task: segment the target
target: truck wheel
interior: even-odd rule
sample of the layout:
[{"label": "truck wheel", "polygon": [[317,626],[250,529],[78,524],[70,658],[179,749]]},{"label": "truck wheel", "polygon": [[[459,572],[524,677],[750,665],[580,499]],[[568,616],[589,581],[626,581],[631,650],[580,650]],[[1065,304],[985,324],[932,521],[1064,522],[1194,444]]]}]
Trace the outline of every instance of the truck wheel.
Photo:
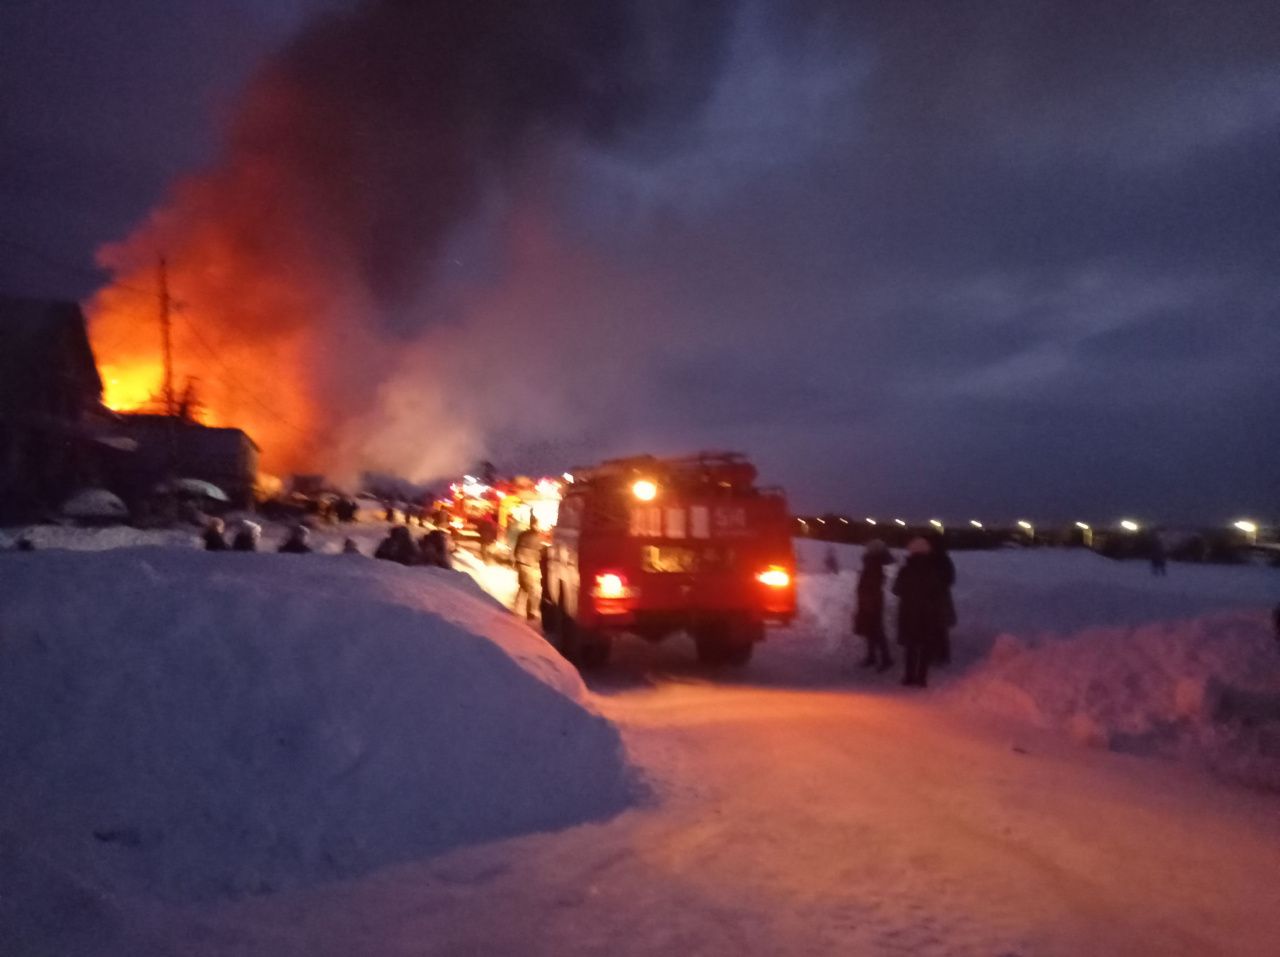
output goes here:
[{"label": "truck wheel", "polygon": [[582,669],[594,669],[603,667],[609,660],[612,648],[612,635],[593,631],[579,630],[577,662]]},{"label": "truck wheel", "polygon": [[705,625],[696,632],[694,638],[699,661],[704,665],[740,667],[748,663],[753,653],[755,644],[763,638],[763,626],[756,622],[742,622],[717,621]]},{"label": "truck wheel", "polygon": [[559,606],[544,597],[540,602],[539,606],[541,627],[542,632],[549,642],[558,646],[557,639],[560,628],[561,616]]},{"label": "truck wheel", "polygon": [[555,604],[552,616],[552,623],[549,635],[551,643],[564,658],[572,663],[576,663],[576,628],[575,623],[565,610],[562,597]]},{"label": "truck wheel", "polygon": [[587,670],[604,666],[609,659],[612,647],[612,636],[580,627],[559,605],[556,616],[557,624],[555,645],[565,659],[580,669]]}]

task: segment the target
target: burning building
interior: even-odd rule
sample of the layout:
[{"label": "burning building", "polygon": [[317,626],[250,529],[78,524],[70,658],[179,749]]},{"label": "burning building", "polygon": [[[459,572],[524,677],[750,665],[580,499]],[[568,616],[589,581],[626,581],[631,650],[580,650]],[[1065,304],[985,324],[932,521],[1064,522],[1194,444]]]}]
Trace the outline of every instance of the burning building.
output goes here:
[{"label": "burning building", "polygon": [[[536,4],[486,4],[463,0],[370,0],[320,17],[263,68],[250,85],[227,133],[225,155],[215,167],[177,184],[166,201],[130,237],[100,253],[118,280],[92,303],[92,337],[102,363],[109,407],[134,410],[159,391],[163,373],[157,320],[156,260],[167,257],[173,301],[172,339],[174,382],[197,380],[207,425],[242,424],[262,445],[264,468],[277,474],[317,471],[350,477],[367,468],[420,480],[452,474],[485,453],[493,434],[548,406],[539,386],[514,375],[499,399],[476,393],[496,344],[526,325],[536,296],[496,289],[516,269],[508,261],[469,291],[442,293],[446,264],[487,258],[455,254],[478,222],[497,235],[498,259],[513,249],[533,264],[525,275],[566,285],[575,266],[559,257],[536,205],[520,198],[548,194],[558,155],[584,144],[602,148],[697,108],[715,72],[729,4],[721,0],[549,0]],[[600,291],[618,288],[588,267],[578,270]]]}]

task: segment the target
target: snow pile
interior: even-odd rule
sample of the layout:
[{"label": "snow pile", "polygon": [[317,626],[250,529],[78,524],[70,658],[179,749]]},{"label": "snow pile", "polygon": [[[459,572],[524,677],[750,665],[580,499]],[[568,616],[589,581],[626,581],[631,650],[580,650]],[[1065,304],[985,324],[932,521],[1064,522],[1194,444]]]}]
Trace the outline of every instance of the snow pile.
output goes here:
[{"label": "snow pile", "polygon": [[1280,790],[1280,654],[1264,612],[1236,612],[1122,628],[1090,628],[1064,636],[1028,640],[1007,634],[999,637],[988,659],[966,676],[957,690],[972,702],[1046,726],[1064,729],[1082,744],[1127,752],[1163,754],[1198,761],[1229,777],[1266,788]]},{"label": "snow pile", "polygon": [[0,529],[0,552],[14,547],[23,536],[28,537],[38,550],[51,549],[71,549],[93,551],[150,545],[163,546],[185,546],[196,547],[199,543],[199,530],[194,528],[158,529],[141,529],[126,525],[117,525],[98,527],[82,527],[67,525],[43,524],[22,528]]},{"label": "snow pile", "polygon": [[[958,575],[955,597],[960,624],[952,635],[954,666],[930,677],[966,703],[1066,732],[1082,744],[1128,752],[1166,755],[1202,763],[1224,775],[1260,787],[1280,790],[1280,645],[1273,635],[1268,609],[1280,598],[1280,575],[1270,568],[1172,564],[1168,577],[1154,577],[1144,562],[1115,562],[1080,549],[1005,549],[953,553]],[[860,548],[836,546],[839,574],[823,572],[826,544],[799,540],[796,547],[801,569],[798,626],[819,638],[823,655],[844,654],[840,640],[849,633]],[[895,602],[890,596],[885,621],[893,634]]]},{"label": "snow pile", "polygon": [[[137,893],[180,901],[259,892],[352,875],[470,842],[569,825],[615,813],[634,797],[634,786],[615,728],[591,709],[579,678],[540,637],[516,621],[462,575],[353,557],[210,553],[189,549],[137,548],[108,553],[55,551],[0,556],[0,841],[20,836],[24,854],[96,893]],[[0,876],[0,897],[25,892]]]}]

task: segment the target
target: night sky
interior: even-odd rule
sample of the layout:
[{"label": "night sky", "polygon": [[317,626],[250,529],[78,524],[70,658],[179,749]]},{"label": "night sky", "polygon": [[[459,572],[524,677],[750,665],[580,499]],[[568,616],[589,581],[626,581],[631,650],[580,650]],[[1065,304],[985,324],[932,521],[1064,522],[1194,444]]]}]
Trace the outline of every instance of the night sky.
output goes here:
[{"label": "night sky", "polygon": [[[477,95],[458,110],[487,110],[479,176],[436,236],[405,238],[398,226],[369,232],[368,291],[388,340],[451,342],[430,352],[439,366],[384,371],[475,391],[455,464],[484,454],[507,466],[552,470],[618,452],[726,447],[750,450],[768,479],[787,485],[796,507],[914,518],[1219,520],[1277,515],[1280,480],[1280,5],[1272,2],[857,2],[853,0],[709,0],[696,18],[665,0],[645,5],[645,30],[680,34],[636,49],[616,38],[583,54],[587,93],[550,82],[530,59],[529,103]],[[356,6],[330,0],[116,0],[112,3],[9,0],[0,7],[0,235],[45,257],[0,245],[0,290],[79,298],[95,291],[94,250],[131,233],[180,175],[222,164],[224,136],[248,79],[319,12]],[[406,210],[436,206],[429,175],[393,176]],[[395,157],[407,108],[373,129],[373,156]],[[319,40],[284,63],[339,65]],[[380,378],[378,368],[351,373],[353,394]],[[433,0],[415,6],[427,20],[459,4]],[[564,24],[589,4],[553,3]],[[616,49],[628,72],[597,67]],[[518,138],[496,135],[519,112]]]}]

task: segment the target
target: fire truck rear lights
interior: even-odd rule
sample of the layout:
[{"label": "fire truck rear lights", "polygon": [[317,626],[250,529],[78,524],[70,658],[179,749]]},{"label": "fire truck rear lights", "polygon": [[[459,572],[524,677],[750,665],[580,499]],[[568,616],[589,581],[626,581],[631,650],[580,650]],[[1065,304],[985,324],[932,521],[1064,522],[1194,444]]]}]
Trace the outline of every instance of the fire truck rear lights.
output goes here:
[{"label": "fire truck rear lights", "polygon": [[778,566],[770,566],[769,568],[757,574],[756,578],[760,583],[773,588],[783,588],[791,585],[791,577],[785,568]]},{"label": "fire truck rear lights", "polygon": [[629,593],[625,577],[620,574],[612,572],[596,574],[595,587],[593,593],[596,598],[615,600],[627,597]]}]

